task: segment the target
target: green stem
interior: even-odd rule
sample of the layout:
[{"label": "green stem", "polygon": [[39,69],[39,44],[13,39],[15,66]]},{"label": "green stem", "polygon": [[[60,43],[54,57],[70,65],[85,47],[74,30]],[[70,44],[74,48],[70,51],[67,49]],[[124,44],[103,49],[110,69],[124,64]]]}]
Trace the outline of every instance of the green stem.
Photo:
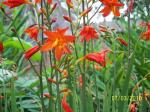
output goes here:
[{"label": "green stem", "polygon": [[[100,104],[98,96],[98,91],[97,82],[97,78],[95,72],[94,74],[95,69],[94,66],[94,62],[93,65],[93,70],[94,78],[95,86],[94,84],[96,92],[96,97],[97,107],[97,111],[100,112]],[[92,45],[92,52],[94,52],[94,41],[93,40],[91,41]]]},{"label": "green stem", "polygon": [[[61,106],[60,93],[59,80],[59,73],[56,69],[55,71],[56,77],[56,90],[57,94],[56,105],[56,112],[61,112]],[[57,66],[55,55],[54,51],[55,53],[55,48],[53,52],[54,56],[54,65]]]},{"label": "green stem", "polygon": [[[41,93],[40,98],[41,96],[42,110],[44,112],[46,112],[46,109],[44,104],[43,91],[44,87],[43,89],[43,77],[42,79],[43,75],[42,73],[43,67],[43,52],[41,55],[40,69],[40,74],[39,78],[40,82],[40,95]],[[42,12],[41,17],[41,24],[43,27],[44,23],[44,16]],[[44,41],[44,39],[43,28],[42,30],[42,45]],[[41,0],[41,8],[43,8],[43,0]]]},{"label": "green stem", "polygon": [[[131,74],[132,70],[133,58],[134,53],[131,57],[131,43],[130,45],[131,39],[131,29],[130,16],[130,12],[128,12],[128,66],[127,73],[123,87],[121,94],[121,96],[127,96],[128,95],[128,91],[130,79]],[[122,112],[125,112],[125,107],[124,109],[125,105],[125,102],[124,101],[120,101],[119,109],[118,110]]]},{"label": "green stem", "polygon": [[[83,82],[83,86],[81,92],[81,112],[87,112],[87,102],[85,102],[86,100],[86,75],[85,77],[86,73],[86,60],[84,60],[83,63],[83,71],[84,73],[82,75]],[[83,48],[84,46],[83,54],[85,57],[86,53],[86,42],[84,38],[84,44]],[[85,9],[84,0],[82,0],[82,11],[86,10]],[[86,25],[85,16],[83,16],[83,25],[85,26]]]}]

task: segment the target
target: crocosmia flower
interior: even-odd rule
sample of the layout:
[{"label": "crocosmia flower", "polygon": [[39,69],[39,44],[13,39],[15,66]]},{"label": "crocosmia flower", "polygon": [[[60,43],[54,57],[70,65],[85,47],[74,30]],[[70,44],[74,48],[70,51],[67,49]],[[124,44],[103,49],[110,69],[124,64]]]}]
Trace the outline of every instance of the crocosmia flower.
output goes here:
[{"label": "crocosmia flower", "polygon": [[69,105],[66,100],[66,94],[63,98],[61,103],[63,108],[65,112],[73,112],[73,111]]},{"label": "crocosmia flower", "polygon": [[147,41],[150,40],[150,23],[143,23],[140,25],[145,26],[146,26],[146,31],[142,33],[141,38],[142,39]]},{"label": "crocosmia flower", "polygon": [[95,29],[91,26],[85,26],[81,29],[80,34],[83,38],[80,40],[83,42],[85,38],[86,41],[90,41],[92,39],[98,39],[98,34]]},{"label": "crocosmia flower", "polygon": [[67,21],[71,23],[72,21],[72,19],[71,18],[67,16],[63,16],[63,18]]},{"label": "crocosmia flower", "polygon": [[1,3],[11,8],[14,8],[24,4],[30,4],[32,3],[28,0],[7,0]]},{"label": "crocosmia flower", "polygon": [[74,7],[72,1],[70,0],[66,0],[66,2],[69,8],[73,8]]},{"label": "crocosmia flower", "polygon": [[106,56],[109,51],[110,53],[110,50],[102,50],[101,52],[91,53],[86,55],[84,58],[85,59],[90,60],[88,61],[93,61],[99,64],[104,67],[106,66]]},{"label": "crocosmia flower", "polygon": [[37,41],[38,33],[39,33],[39,29],[37,25],[34,25],[29,27],[25,30],[25,34],[26,32],[32,40],[33,38],[36,42]]},{"label": "crocosmia flower", "polygon": [[35,0],[36,5],[37,4],[41,2],[41,0]]},{"label": "crocosmia flower", "polygon": [[81,13],[80,16],[81,17],[87,15],[92,9],[92,7],[90,7],[88,8]]},{"label": "crocosmia flower", "polygon": [[137,104],[136,103],[132,103],[132,105],[131,103],[129,108],[130,112],[136,112],[136,106]]},{"label": "crocosmia flower", "polygon": [[113,12],[114,16],[118,16],[116,17],[120,16],[119,7],[123,7],[125,5],[122,3],[118,2],[118,0],[99,0],[103,3],[101,4],[104,4],[104,8],[99,12],[102,13],[105,18],[107,16],[111,13],[109,12]]},{"label": "crocosmia flower", "polygon": [[39,47],[40,46],[34,46],[34,47],[28,50],[24,53],[24,55],[26,59],[30,59],[30,57],[40,50]]},{"label": "crocosmia flower", "polygon": [[0,94],[0,99],[1,101],[4,97],[5,96],[1,96]]},{"label": "crocosmia flower", "polygon": [[148,40],[150,40],[150,30],[145,31],[142,35],[141,38],[142,39],[147,41]]},{"label": "crocosmia flower", "polygon": [[81,74],[78,79],[79,83],[79,87],[82,88],[83,86],[83,79]]},{"label": "crocosmia flower", "polygon": [[47,0],[48,5],[49,4],[52,4],[52,0]]},{"label": "crocosmia flower", "polygon": [[48,37],[48,38],[43,46],[42,46],[41,50],[44,51],[48,51],[54,49],[55,57],[57,60],[60,60],[62,55],[66,53],[69,53],[70,55],[71,52],[69,48],[69,44],[73,42],[74,42],[75,38],[74,36],[70,35],[65,35],[65,34],[68,29],[69,28],[60,29],[62,28],[57,28],[57,30],[53,32],[54,31],[50,31],[48,30],[43,33]]},{"label": "crocosmia flower", "polygon": [[123,39],[119,37],[119,38],[116,39],[123,45],[126,46],[128,46],[128,43]]},{"label": "crocosmia flower", "polygon": [[44,93],[43,96],[47,97],[49,100],[51,97],[49,93],[48,93]]},{"label": "crocosmia flower", "polygon": [[4,49],[3,44],[4,43],[0,42],[0,53],[3,52]]}]

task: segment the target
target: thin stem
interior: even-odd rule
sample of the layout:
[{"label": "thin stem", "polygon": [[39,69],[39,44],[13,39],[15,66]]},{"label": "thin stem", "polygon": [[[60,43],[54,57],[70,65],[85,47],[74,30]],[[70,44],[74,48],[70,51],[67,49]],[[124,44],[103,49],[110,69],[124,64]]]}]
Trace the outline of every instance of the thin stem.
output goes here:
[{"label": "thin stem", "polygon": [[[131,58],[131,43],[130,45],[131,39],[131,27],[130,16],[130,12],[128,12],[128,65],[126,78],[123,86],[123,91],[122,89],[121,95],[126,96],[127,96],[128,92],[129,85],[130,75],[131,77],[132,67],[133,59],[134,53]],[[121,100],[120,105],[118,110],[122,112],[126,111],[125,110],[124,106],[125,108],[125,103],[126,102],[122,101]]]},{"label": "thin stem", "polygon": [[[47,112],[46,111],[44,104],[43,91],[43,77],[42,79],[43,75],[42,73],[43,67],[43,52],[41,55],[40,68],[40,74],[39,78],[40,82],[40,90],[41,96],[42,110],[43,112]],[[41,17],[41,25],[44,26],[44,16],[42,12]],[[42,37],[42,43],[43,45],[44,38],[43,31],[43,27],[42,30],[42,35],[41,33]],[[43,0],[41,2],[41,8],[43,8]]]},{"label": "thin stem", "polygon": [[[56,105],[56,112],[61,112],[61,105],[60,96],[60,92],[58,91],[60,91],[59,87],[60,89],[59,84],[59,73],[56,69],[55,71],[56,77],[56,90],[57,94]],[[54,64],[57,68],[57,65],[55,55],[55,49],[53,50],[54,58]]]},{"label": "thin stem", "polygon": [[103,4],[101,4],[93,15],[89,18],[88,22],[90,22],[93,18],[98,12],[102,5]]},{"label": "thin stem", "polygon": [[[85,102],[86,100],[86,79],[85,75],[86,69],[86,60],[84,60],[83,63],[83,72],[85,73],[82,74],[83,82],[83,86],[81,92],[81,112],[87,112],[87,103]],[[84,38],[84,44],[83,48],[84,46],[83,54],[85,57],[86,53],[86,42]],[[82,0],[82,11],[86,10],[85,9],[84,0]],[[83,16],[83,24],[85,27],[86,23],[85,16]]]},{"label": "thin stem", "polygon": [[[94,84],[96,92],[96,97],[97,107],[97,111],[100,112],[100,103],[98,97],[98,93],[97,80],[96,74],[94,73],[95,69],[94,66],[94,62],[93,65],[93,70],[94,78],[95,86]],[[91,41],[92,45],[92,52],[94,52],[94,41],[93,40]]]}]

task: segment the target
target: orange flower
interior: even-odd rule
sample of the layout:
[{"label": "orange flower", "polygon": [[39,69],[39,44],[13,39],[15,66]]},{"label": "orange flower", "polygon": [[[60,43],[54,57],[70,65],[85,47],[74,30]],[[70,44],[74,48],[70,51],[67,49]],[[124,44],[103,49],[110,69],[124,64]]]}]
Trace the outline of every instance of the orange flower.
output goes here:
[{"label": "orange flower", "polygon": [[43,96],[47,97],[49,100],[50,98],[51,97],[49,93],[44,93]]},{"label": "orange flower", "polygon": [[63,98],[61,103],[63,108],[65,112],[73,112],[73,111],[69,105],[66,100],[66,94]]},{"label": "orange flower", "polygon": [[71,92],[71,90],[67,88],[64,88],[64,89],[59,92],[62,93],[67,93]]},{"label": "orange flower", "polygon": [[130,112],[136,112],[137,103],[136,105],[136,103],[132,103],[132,105],[131,103],[129,108]]},{"label": "orange flower", "polygon": [[7,0],[1,3],[11,8],[17,7],[24,4],[30,4],[32,3],[28,0]]},{"label": "orange flower", "polygon": [[56,80],[52,79],[53,78],[48,78],[48,81],[52,83],[55,83],[56,85]]},{"label": "orange flower", "polygon": [[0,95],[0,100],[4,98],[5,97]]},{"label": "orange flower", "polygon": [[72,21],[72,19],[71,18],[67,16],[63,16],[63,18],[67,21],[71,23]]},{"label": "orange flower", "polygon": [[95,29],[91,26],[84,26],[82,30],[81,29],[80,34],[83,38],[81,40],[83,43],[84,39],[87,41],[91,40],[89,39],[95,39],[93,38],[98,39],[98,35]]},{"label": "orange flower", "polygon": [[70,0],[66,0],[66,2],[69,8],[73,8],[74,7],[72,1]]},{"label": "orange flower", "polygon": [[143,33],[141,37],[142,39],[148,41],[146,40],[150,40],[150,30],[147,30],[147,31]]},{"label": "orange flower", "polygon": [[109,51],[110,53],[110,50],[102,50],[102,51],[98,53],[96,52],[97,53],[92,53],[88,54],[83,58],[86,59],[90,61],[93,61],[99,64],[104,67],[106,66],[106,56]]},{"label": "orange flower", "polygon": [[25,30],[25,34],[26,32],[30,37],[30,38],[35,40],[36,41],[37,41],[38,33],[39,33],[39,29],[37,25],[33,25],[29,27]]},{"label": "orange flower", "polygon": [[37,4],[41,2],[41,0],[35,0],[36,5]]},{"label": "orange flower", "polygon": [[105,7],[99,12],[104,14],[102,15],[105,17],[109,15],[111,11],[112,11],[115,16],[120,16],[119,7],[123,7],[125,5],[119,2],[117,1],[119,0],[100,0],[104,5]]},{"label": "orange flower", "polygon": [[126,46],[128,46],[128,43],[123,39],[119,37],[119,38],[116,39],[123,45]]},{"label": "orange flower", "polygon": [[4,49],[3,44],[0,40],[0,53],[3,52]]},{"label": "orange flower", "polygon": [[62,72],[63,76],[63,78],[67,78],[68,76],[68,72],[65,68]]},{"label": "orange flower", "polygon": [[65,29],[58,28],[56,31],[52,32],[53,31],[48,31],[48,30],[43,33],[47,36],[48,36],[48,38],[45,43],[42,47],[41,50],[44,51],[48,51],[54,49],[55,57],[57,60],[60,60],[62,55],[66,53],[71,53],[70,49],[68,48],[70,43],[74,41],[75,39],[75,37],[71,35],[65,35],[65,31],[66,32],[68,28],[63,28]]},{"label": "orange flower", "polygon": [[25,54],[25,58],[28,59],[37,52],[39,51],[39,46],[34,46],[34,47],[28,50],[23,54]]},{"label": "orange flower", "polygon": [[96,70],[100,71],[102,68],[102,67],[96,64],[94,64],[94,66],[95,70]]},{"label": "orange flower", "polygon": [[47,0],[48,5],[49,4],[52,4],[52,0]]},{"label": "orange flower", "polygon": [[84,16],[89,13],[92,9],[92,7],[89,7],[89,8],[83,11],[80,15],[80,17]]},{"label": "orange flower", "polygon": [[57,3],[55,3],[52,7],[50,14],[52,14],[55,9],[56,9],[57,5]]},{"label": "orange flower", "polygon": [[144,26],[148,29],[146,30],[150,30],[150,23],[146,23],[142,22],[139,24],[142,26]]},{"label": "orange flower", "polygon": [[107,32],[107,30],[108,32],[107,27],[100,25],[99,28],[101,29],[98,29],[102,32]]},{"label": "orange flower", "polygon": [[150,40],[150,23],[141,23],[141,26],[146,26],[147,31],[146,31],[143,33],[142,33],[141,37],[142,39],[148,41],[146,40]]},{"label": "orange flower", "polygon": [[82,75],[80,75],[78,81],[79,79],[79,85],[81,89],[83,85],[83,80]]},{"label": "orange flower", "polygon": [[42,14],[42,12],[45,16],[46,15],[46,11],[45,8],[40,8],[39,13]]}]

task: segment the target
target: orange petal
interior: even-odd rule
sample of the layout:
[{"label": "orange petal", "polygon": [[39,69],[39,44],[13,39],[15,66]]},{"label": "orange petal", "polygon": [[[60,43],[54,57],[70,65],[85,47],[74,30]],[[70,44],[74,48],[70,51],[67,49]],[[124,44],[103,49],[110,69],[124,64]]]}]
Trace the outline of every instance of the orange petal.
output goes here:
[{"label": "orange petal", "polygon": [[56,41],[52,43],[51,41],[50,41],[46,43],[41,47],[41,51],[45,51],[43,52],[48,51],[52,49],[57,46],[58,42],[58,40],[56,40]]},{"label": "orange petal", "polygon": [[102,15],[105,17],[109,15],[111,11],[111,9],[110,8],[106,6],[107,7],[105,7],[99,12],[104,14]]},{"label": "orange petal", "polygon": [[69,105],[66,100],[66,94],[63,98],[61,103],[63,108],[65,112],[73,112],[73,111]]},{"label": "orange petal", "polygon": [[56,48],[55,49],[55,56],[56,60],[60,60],[62,55],[64,54],[63,49],[59,47],[58,47]]},{"label": "orange petal", "polygon": [[112,9],[114,15],[118,17],[120,16],[120,13],[118,8],[114,7]]}]

